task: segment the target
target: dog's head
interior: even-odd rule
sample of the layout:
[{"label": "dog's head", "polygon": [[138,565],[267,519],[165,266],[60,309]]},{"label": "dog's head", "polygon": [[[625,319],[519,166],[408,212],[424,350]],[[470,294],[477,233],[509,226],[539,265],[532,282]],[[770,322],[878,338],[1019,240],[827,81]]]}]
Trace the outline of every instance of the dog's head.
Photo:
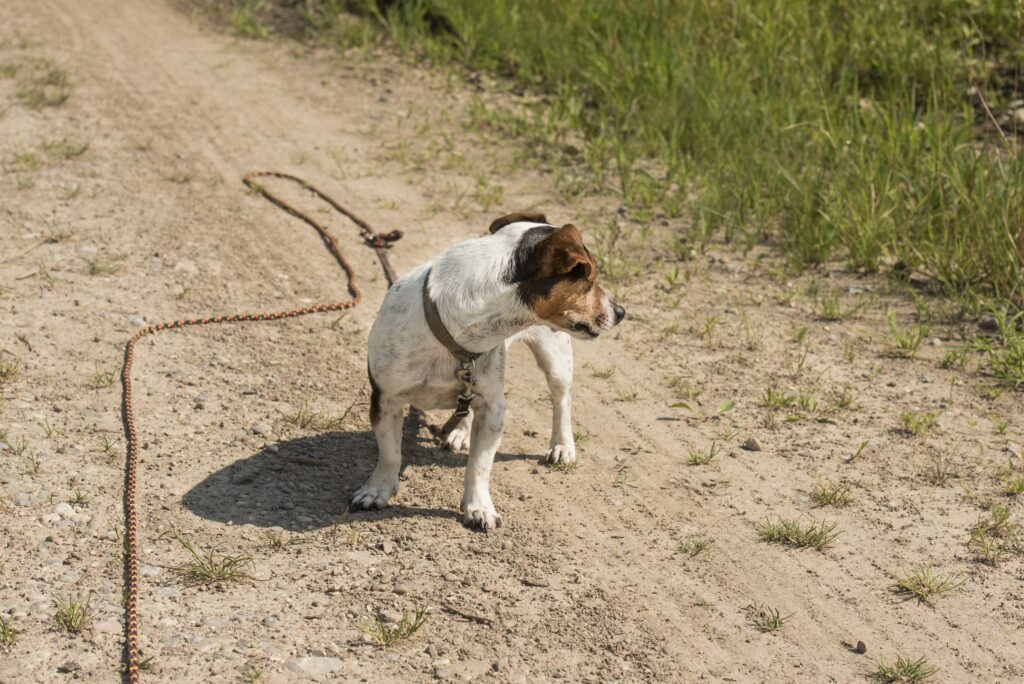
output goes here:
[{"label": "dog's head", "polygon": [[537,213],[518,213],[496,219],[489,228],[492,234],[511,224],[519,223],[540,224],[523,228],[514,249],[507,279],[516,287],[519,298],[541,322],[555,329],[566,331],[582,339],[592,339],[617,325],[625,316],[625,310],[597,283],[598,265],[585,246],[579,230],[571,224],[556,228],[548,224],[544,216]]}]

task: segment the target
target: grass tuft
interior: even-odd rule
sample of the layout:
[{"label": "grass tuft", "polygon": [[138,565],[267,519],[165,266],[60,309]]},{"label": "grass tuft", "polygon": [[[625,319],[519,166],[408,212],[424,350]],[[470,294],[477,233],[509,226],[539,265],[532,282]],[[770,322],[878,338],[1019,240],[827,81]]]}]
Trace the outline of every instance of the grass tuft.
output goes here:
[{"label": "grass tuft", "polygon": [[920,565],[906,572],[897,578],[896,589],[908,598],[915,598],[920,602],[931,603],[932,598],[945,595],[961,587],[968,579],[960,574],[949,574],[937,571],[931,566]]},{"label": "grass tuft", "polygon": [[18,637],[19,631],[14,627],[12,619],[0,617],[0,648],[7,650],[11,648],[15,643]]},{"label": "grass tuft", "polygon": [[703,465],[709,464],[721,451],[716,442],[712,442],[711,446],[706,450],[695,449],[690,449],[688,453],[687,463],[692,466]]},{"label": "grass tuft", "polygon": [[750,620],[755,627],[760,631],[766,633],[773,633],[779,631],[792,616],[792,614],[784,616],[777,609],[764,605],[759,606],[750,606],[749,611]]},{"label": "grass tuft", "polygon": [[0,383],[4,383],[10,381],[17,373],[21,366],[21,358],[5,350],[0,349]]},{"label": "grass tuft", "polygon": [[379,646],[387,647],[397,642],[412,636],[420,629],[427,619],[427,607],[418,607],[413,614],[403,613],[401,620],[396,624],[390,625],[378,615],[372,622],[360,626],[359,630],[368,636]]},{"label": "grass tuft", "polygon": [[191,560],[174,568],[174,572],[180,576],[185,584],[207,586],[214,584],[245,580],[254,581],[258,579],[247,573],[244,569],[255,570],[255,563],[250,555],[225,555],[217,554],[214,549],[200,549],[187,537],[177,532],[170,533],[191,556]]},{"label": "grass tuft", "polygon": [[707,535],[692,535],[679,543],[678,550],[683,553],[691,557],[695,557],[707,550],[714,544],[714,539]]},{"label": "grass tuft", "polygon": [[890,665],[881,660],[876,663],[876,671],[871,675],[873,679],[884,684],[914,684],[928,680],[938,672],[938,668],[929,665],[924,656],[914,661],[897,654],[896,662]]},{"label": "grass tuft", "polygon": [[837,507],[844,507],[850,504],[853,500],[853,496],[849,486],[840,484],[831,484],[819,479],[813,487],[810,493],[811,499],[816,508],[828,506]]},{"label": "grass tuft", "polygon": [[900,420],[903,431],[907,434],[912,436],[919,437],[932,428],[935,424],[939,415],[935,413],[906,411],[900,415]]},{"label": "grass tuft", "polygon": [[768,519],[756,524],[756,530],[763,541],[781,544],[795,548],[812,548],[819,551],[824,551],[840,536],[841,532],[836,531],[837,523],[828,524],[823,520],[817,523],[801,524],[799,520],[777,517],[775,521]]},{"label": "grass tuft", "polygon": [[59,627],[69,634],[80,634],[85,627],[92,621],[92,611],[88,594],[83,591],[76,595],[69,595],[61,600],[55,600],[56,612],[55,619]]}]

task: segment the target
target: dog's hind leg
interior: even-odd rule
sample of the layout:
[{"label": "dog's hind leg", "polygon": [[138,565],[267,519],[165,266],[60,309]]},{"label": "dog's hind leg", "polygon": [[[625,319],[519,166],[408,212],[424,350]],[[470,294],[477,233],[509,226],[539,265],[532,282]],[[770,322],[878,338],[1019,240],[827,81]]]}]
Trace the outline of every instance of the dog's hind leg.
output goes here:
[{"label": "dog's hind leg", "polygon": [[444,446],[454,452],[470,448],[470,439],[473,414],[471,409],[469,414],[459,422],[456,426],[446,437],[444,441]]},{"label": "dog's hind leg", "polygon": [[403,416],[403,404],[381,396],[379,390],[374,386],[374,394],[371,398],[371,417],[379,451],[377,464],[368,480],[352,497],[351,508],[355,510],[378,508],[385,508],[389,499],[398,491],[401,462],[401,447]]},{"label": "dog's hind leg", "polygon": [[549,463],[574,463],[576,459],[575,446],[571,418],[571,389],[573,373],[573,353],[571,339],[567,333],[554,331],[545,326],[537,326],[527,330],[521,337],[533,354],[540,368],[545,374],[551,396],[552,406],[552,432],[546,459]]}]

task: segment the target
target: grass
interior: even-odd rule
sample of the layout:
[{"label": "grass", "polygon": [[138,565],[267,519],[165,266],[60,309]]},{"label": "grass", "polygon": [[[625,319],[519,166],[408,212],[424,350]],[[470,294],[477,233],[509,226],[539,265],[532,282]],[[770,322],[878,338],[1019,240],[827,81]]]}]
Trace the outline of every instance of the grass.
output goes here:
[{"label": "grass", "polygon": [[17,373],[21,366],[21,359],[12,353],[0,348],[0,384],[10,381]]},{"label": "grass", "polygon": [[45,60],[36,60],[24,65],[19,70],[20,76],[16,91],[17,98],[30,107],[36,109],[47,107],[59,107],[67,100],[71,93],[71,85],[66,71]]},{"label": "grass", "polygon": [[989,517],[985,519],[980,519],[971,530],[968,547],[975,555],[979,561],[993,566],[998,564],[1009,552],[1024,553],[1024,541],[1021,537],[1018,524],[1011,519],[1011,512],[1009,507],[999,504],[993,504],[989,510]]},{"label": "grass", "polygon": [[412,615],[404,613],[397,624],[390,625],[378,615],[372,622],[360,626],[359,630],[368,636],[375,643],[383,647],[387,647],[397,642],[412,636],[420,629],[427,619],[427,609],[419,606]]},{"label": "grass", "polygon": [[958,474],[954,462],[947,453],[940,451],[932,451],[929,455],[929,462],[925,469],[925,476],[933,485],[940,486],[944,486],[951,479],[957,477]]},{"label": "grass", "polygon": [[0,617],[0,648],[7,650],[11,648],[15,643],[18,637],[19,631],[15,628],[11,619]]},{"label": "grass", "polygon": [[839,288],[833,288],[828,294],[819,296],[815,303],[814,312],[816,317],[823,321],[838,322],[849,320],[856,317],[874,302],[873,297],[852,306],[844,306],[840,296]]},{"label": "grass", "polygon": [[69,595],[59,600],[54,601],[56,608],[55,619],[59,627],[69,634],[75,635],[81,633],[92,620],[92,610],[88,594],[83,591],[76,595]]},{"label": "grass", "polygon": [[711,446],[706,450],[702,450],[694,448],[689,450],[687,459],[687,463],[692,466],[701,465],[708,465],[721,451],[716,442],[712,442]]},{"label": "grass", "polygon": [[579,466],[579,461],[567,462],[566,461],[550,462],[546,461],[544,465],[549,470],[562,473],[567,473],[574,472]]},{"label": "grass", "polygon": [[120,262],[124,257],[114,257],[112,258],[98,257],[85,259],[88,274],[93,276],[100,275],[110,275],[116,273],[122,269]]},{"label": "grass", "polygon": [[593,376],[597,378],[607,379],[613,376],[618,368],[614,364],[602,367],[592,367],[591,370]]},{"label": "grass", "polygon": [[102,389],[112,387],[117,378],[116,372],[103,370],[97,364],[94,368],[94,373],[90,380],[89,386],[95,389]]},{"label": "grass", "polygon": [[710,548],[714,543],[714,539],[707,535],[693,535],[685,539],[679,543],[678,550],[690,557],[696,557]]},{"label": "grass", "polygon": [[841,532],[836,531],[837,523],[828,524],[823,520],[817,523],[803,524],[798,520],[778,517],[773,522],[770,518],[756,524],[756,530],[763,541],[780,544],[796,548],[812,548],[819,551],[824,551],[840,536]]},{"label": "grass", "polygon": [[[744,246],[765,241],[781,250],[796,268],[842,258],[853,270],[924,276],[943,292],[970,300],[985,296],[1008,302],[1021,293],[1020,224],[1016,210],[1024,198],[1024,163],[1015,138],[996,129],[988,112],[1002,112],[1013,97],[1021,63],[1022,18],[1019,2],[940,0],[928,3],[748,0],[744,3],[662,0],[640,3],[528,0],[424,0],[401,3],[367,0],[359,4],[368,44],[384,33],[409,56],[491,72],[538,96],[521,110],[511,106],[489,116],[531,149],[544,148],[533,156],[578,188],[617,189],[633,217],[686,215],[693,227],[676,240],[680,253],[719,240]],[[335,26],[351,26],[350,3],[329,2],[308,13],[309,24],[331,37]]]},{"label": "grass", "polygon": [[[321,431],[339,429],[347,418],[356,402],[351,403],[339,416],[331,416],[312,408],[308,401],[304,401],[293,413],[282,414],[283,422],[292,427],[304,430],[309,429]],[[361,391],[357,396],[361,396]]]},{"label": "grass", "polygon": [[45,141],[43,147],[47,154],[53,157],[66,160],[77,158],[86,152],[89,147],[89,142],[79,142],[64,138]]},{"label": "grass", "polygon": [[853,502],[853,496],[850,487],[846,485],[838,484],[831,484],[819,479],[811,489],[810,496],[815,508],[830,506],[835,507],[844,507]]},{"label": "grass", "polygon": [[255,570],[255,563],[250,555],[223,555],[216,553],[214,549],[199,549],[190,538],[176,532],[170,533],[187,552],[192,559],[174,568],[174,572],[188,585],[198,585],[207,586],[215,584],[256,579],[245,570]]},{"label": "grass", "polygon": [[753,625],[760,631],[766,633],[773,633],[779,631],[792,616],[792,614],[784,616],[777,609],[764,605],[760,606],[750,606],[749,611],[750,619]]},{"label": "grass", "polygon": [[915,567],[898,577],[895,585],[898,592],[904,595],[909,599],[916,599],[920,602],[931,603],[933,598],[944,596],[966,584],[967,578],[958,574],[950,574],[935,570],[931,565],[921,565]]},{"label": "grass", "polygon": [[937,413],[907,411],[900,414],[900,421],[902,429],[905,433],[912,436],[919,437],[934,427],[938,417]]},{"label": "grass", "polygon": [[261,20],[260,14],[265,8],[265,0],[243,0],[239,5],[231,11],[227,18],[227,26],[229,31],[236,36],[254,39],[268,39],[272,34],[270,28]]},{"label": "grass", "polygon": [[792,406],[796,400],[795,396],[787,393],[785,390],[773,385],[769,385],[764,391],[760,400],[760,405],[771,410],[784,410]]},{"label": "grass", "polygon": [[900,327],[897,322],[895,312],[890,308],[887,312],[886,320],[896,348],[897,355],[909,358],[916,356],[923,341],[930,331],[930,325],[920,321],[914,326],[905,329]]},{"label": "grass", "polygon": [[671,408],[682,408],[690,412],[701,420],[706,421],[717,418],[726,413],[734,408],[735,402],[731,400],[725,400],[716,405],[712,410],[704,410],[700,405],[692,405],[686,402],[677,402],[670,405]]},{"label": "grass", "polygon": [[896,662],[890,665],[882,661],[875,662],[876,668],[872,675],[872,679],[883,684],[914,684],[928,680],[938,672],[938,668],[929,665],[924,656],[914,661],[897,654]]}]

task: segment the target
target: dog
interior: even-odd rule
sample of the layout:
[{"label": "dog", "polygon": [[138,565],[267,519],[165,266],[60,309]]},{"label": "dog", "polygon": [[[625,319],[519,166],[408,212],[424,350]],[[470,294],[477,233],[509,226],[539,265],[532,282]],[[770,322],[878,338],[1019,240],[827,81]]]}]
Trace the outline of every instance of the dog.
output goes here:
[{"label": "dog", "polygon": [[383,508],[398,489],[401,464],[401,442],[404,406],[408,404],[422,410],[457,408],[444,443],[453,449],[469,448],[461,510],[464,525],[488,531],[502,525],[489,492],[489,475],[502,433],[505,407],[504,382],[507,349],[515,340],[526,343],[546,377],[553,405],[552,429],[547,462],[571,464],[577,460],[570,413],[573,364],[572,337],[591,341],[620,323],[627,313],[597,282],[598,267],[573,224],[554,227],[540,213],[516,213],[494,220],[485,236],[460,243],[399,279],[388,291],[368,337],[368,371],[371,390],[370,419],[378,446],[378,462],[366,483],[351,497],[352,510]]}]

